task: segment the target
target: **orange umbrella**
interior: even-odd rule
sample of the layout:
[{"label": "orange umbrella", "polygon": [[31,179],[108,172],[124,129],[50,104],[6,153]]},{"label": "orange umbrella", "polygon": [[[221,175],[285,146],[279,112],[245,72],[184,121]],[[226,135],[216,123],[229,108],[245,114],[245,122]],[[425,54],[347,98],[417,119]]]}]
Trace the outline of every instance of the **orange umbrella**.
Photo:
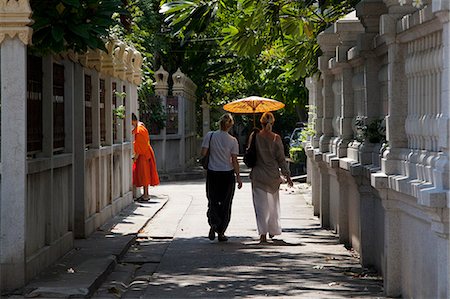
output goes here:
[{"label": "orange umbrella", "polygon": [[224,105],[224,110],[234,113],[253,113],[254,119],[254,126],[255,124],[255,113],[261,113],[265,112],[274,111],[284,108],[285,104],[281,102],[271,99],[264,98],[256,96],[252,96],[234,101]]}]

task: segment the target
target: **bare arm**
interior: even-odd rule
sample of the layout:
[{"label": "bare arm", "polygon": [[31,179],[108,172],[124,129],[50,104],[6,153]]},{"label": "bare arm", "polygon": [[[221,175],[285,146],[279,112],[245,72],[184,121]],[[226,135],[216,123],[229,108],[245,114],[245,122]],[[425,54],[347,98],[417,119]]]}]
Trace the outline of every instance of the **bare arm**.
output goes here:
[{"label": "bare arm", "polygon": [[282,143],[281,139],[277,134],[276,139],[276,141],[278,145],[277,157],[276,158],[278,162],[280,168],[283,175],[286,179],[288,184],[288,186],[292,187],[293,183],[290,176],[290,172],[288,168],[284,154],[284,147]]},{"label": "bare arm", "polygon": [[209,148],[203,147],[202,146],[201,152],[201,156],[206,156],[208,149]]},{"label": "bare arm", "polygon": [[240,169],[239,164],[237,159],[237,155],[233,154],[231,155],[232,159],[232,162],[235,174],[236,174],[236,178],[238,185],[238,189],[241,189],[242,187],[242,181],[240,175]]}]

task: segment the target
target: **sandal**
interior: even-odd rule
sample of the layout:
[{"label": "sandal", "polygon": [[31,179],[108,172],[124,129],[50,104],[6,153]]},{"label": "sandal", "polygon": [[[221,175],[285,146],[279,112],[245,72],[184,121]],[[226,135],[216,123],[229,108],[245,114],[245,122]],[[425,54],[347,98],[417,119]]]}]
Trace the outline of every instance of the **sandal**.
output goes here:
[{"label": "sandal", "polygon": [[143,195],[136,199],[137,202],[148,202],[150,200],[150,196],[149,198],[145,198]]}]

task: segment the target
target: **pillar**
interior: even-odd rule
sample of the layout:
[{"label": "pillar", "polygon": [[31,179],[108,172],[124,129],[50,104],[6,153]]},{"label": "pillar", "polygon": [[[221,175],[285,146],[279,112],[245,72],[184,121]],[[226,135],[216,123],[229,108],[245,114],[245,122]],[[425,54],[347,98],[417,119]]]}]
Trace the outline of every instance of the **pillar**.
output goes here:
[{"label": "pillar", "polygon": [[[317,40],[323,53],[323,55],[319,57],[318,67],[322,75],[322,97],[323,101],[319,103],[318,109],[322,107],[322,115],[321,122],[322,134],[319,141],[319,148],[322,153],[329,152],[330,150],[330,141],[334,134],[332,125],[334,112],[334,96],[332,86],[334,79],[334,75],[330,72],[328,64],[329,60],[334,57],[336,48],[339,42],[338,37],[335,33],[333,26],[332,26],[327,29],[318,35]],[[317,121],[320,121],[319,116]],[[319,107],[321,103],[321,107]]]},{"label": "pillar", "polygon": [[[432,4],[433,13],[436,14],[442,23],[443,29],[442,37],[444,61],[442,77],[441,107],[442,113],[447,119],[450,115],[450,107],[449,103],[450,93],[450,1],[444,1],[434,0]],[[438,293],[441,298],[448,298],[450,295],[450,285],[449,281],[450,277],[450,250],[448,224],[450,221],[450,214],[447,209],[447,223],[446,232],[438,234],[439,238],[438,249],[439,250],[438,255],[443,262],[439,265],[439,270]],[[450,147],[449,143],[447,121],[441,130],[445,132],[440,139],[439,146],[440,150],[446,153],[448,158],[450,155]],[[446,186],[450,183],[447,178]],[[445,169],[448,171],[448,164]],[[447,192],[447,197],[449,196]]]},{"label": "pillar", "polygon": [[387,199],[383,199],[383,206],[385,210],[385,219],[384,226],[385,230],[384,243],[384,258],[382,266],[383,270],[385,294],[390,297],[398,297],[402,295],[401,269],[402,267],[401,244],[401,219],[399,210],[394,206],[395,202]]},{"label": "pillar", "polygon": [[319,166],[320,188],[320,214],[321,226],[324,228],[330,228],[330,176],[328,172],[328,169],[325,163],[319,161]]},{"label": "pillar", "polygon": [[185,91],[186,86],[185,85],[187,79],[186,75],[182,73],[179,67],[177,71],[172,76],[174,84],[173,85],[173,95],[178,97],[178,133],[180,137],[179,152],[180,165],[181,170],[185,170],[186,154],[186,136],[185,131],[186,122],[185,113],[186,107],[187,95]]},{"label": "pillar", "polygon": [[[160,97],[162,106],[165,108],[167,107],[167,99],[169,87],[168,82],[169,73],[161,66],[154,74],[155,78],[155,94]],[[165,127],[161,131],[161,135],[163,136],[162,145],[162,161],[156,161],[163,171],[167,170],[166,156],[167,136],[167,131]]]},{"label": "pillar", "polygon": [[86,236],[85,222],[86,218],[85,203],[85,198],[84,194],[85,190],[85,115],[85,95],[84,91],[85,87],[84,80],[84,73],[83,68],[80,64],[76,63],[74,65],[74,128],[76,128],[73,133],[74,143],[74,188],[75,192],[74,203],[74,232],[76,238],[82,238]]},{"label": "pillar", "polygon": [[30,22],[31,9],[28,0],[15,1],[0,0],[0,50],[1,138],[1,168],[0,215],[0,273],[1,279],[0,284],[1,290],[11,290],[23,286],[26,281],[26,211],[27,189],[27,133],[26,129],[27,117],[27,98],[26,94],[27,78],[26,74],[27,68],[27,61],[26,57],[27,47],[31,40],[32,30],[27,26]]},{"label": "pillar", "polygon": [[202,111],[202,117],[203,123],[202,121],[203,126],[202,131],[203,136],[207,136],[206,135],[210,130],[210,110],[209,99],[210,95],[208,93],[207,95],[207,100],[209,101],[205,101],[203,100],[201,105]]},{"label": "pillar", "polygon": [[339,44],[336,48],[336,56],[334,68],[332,71],[339,75],[341,79],[340,81],[339,104],[340,110],[338,122],[338,136],[339,138],[337,143],[336,154],[339,157],[343,157],[347,156],[347,148],[349,143],[353,138],[353,131],[352,127],[353,119],[355,113],[354,108],[354,93],[352,81],[353,81],[353,71],[352,67],[348,62],[348,51],[355,46],[358,36],[364,32],[364,28],[357,18],[351,15],[348,15],[334,24],[334,29],[339,38]]},{"label": "pillar", "polygon": [[401,173],[398,167],[398,160],[401,159],[401,149],[408,146],[405,127],[405,123],[407,115],[407,107],[408,103],[407,96],[407,84],[404,63],[403,47],[396,37],[396,32],[397,20],[403,16],[414,11],[413,6],[401,6],[397,3],[385,0],[384,1],[388,7],[389,14],[382,15],[380,21],[380,36],[385,39],[388,50],[388,115],[386,118],[386,136],[389,143],[389,147],[384,154],[385,158],[382,161],[382,171],[386,174],[394,174]]}]

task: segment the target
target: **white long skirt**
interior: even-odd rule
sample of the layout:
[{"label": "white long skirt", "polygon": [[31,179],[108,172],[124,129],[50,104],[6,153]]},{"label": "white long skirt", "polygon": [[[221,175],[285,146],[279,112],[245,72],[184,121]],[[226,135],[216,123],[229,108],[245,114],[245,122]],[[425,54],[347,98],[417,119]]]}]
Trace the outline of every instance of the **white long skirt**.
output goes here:
[{"label": "white long skirt", "polygon": [[280,235],[282,231],[280,223],[280,212],[279,191],[273,194],[261,189],[256,187],[252,187],[253,202],[256,216],[257,226],[258,231],[259,235],[264,235],[268,233],[272,235]]}]

